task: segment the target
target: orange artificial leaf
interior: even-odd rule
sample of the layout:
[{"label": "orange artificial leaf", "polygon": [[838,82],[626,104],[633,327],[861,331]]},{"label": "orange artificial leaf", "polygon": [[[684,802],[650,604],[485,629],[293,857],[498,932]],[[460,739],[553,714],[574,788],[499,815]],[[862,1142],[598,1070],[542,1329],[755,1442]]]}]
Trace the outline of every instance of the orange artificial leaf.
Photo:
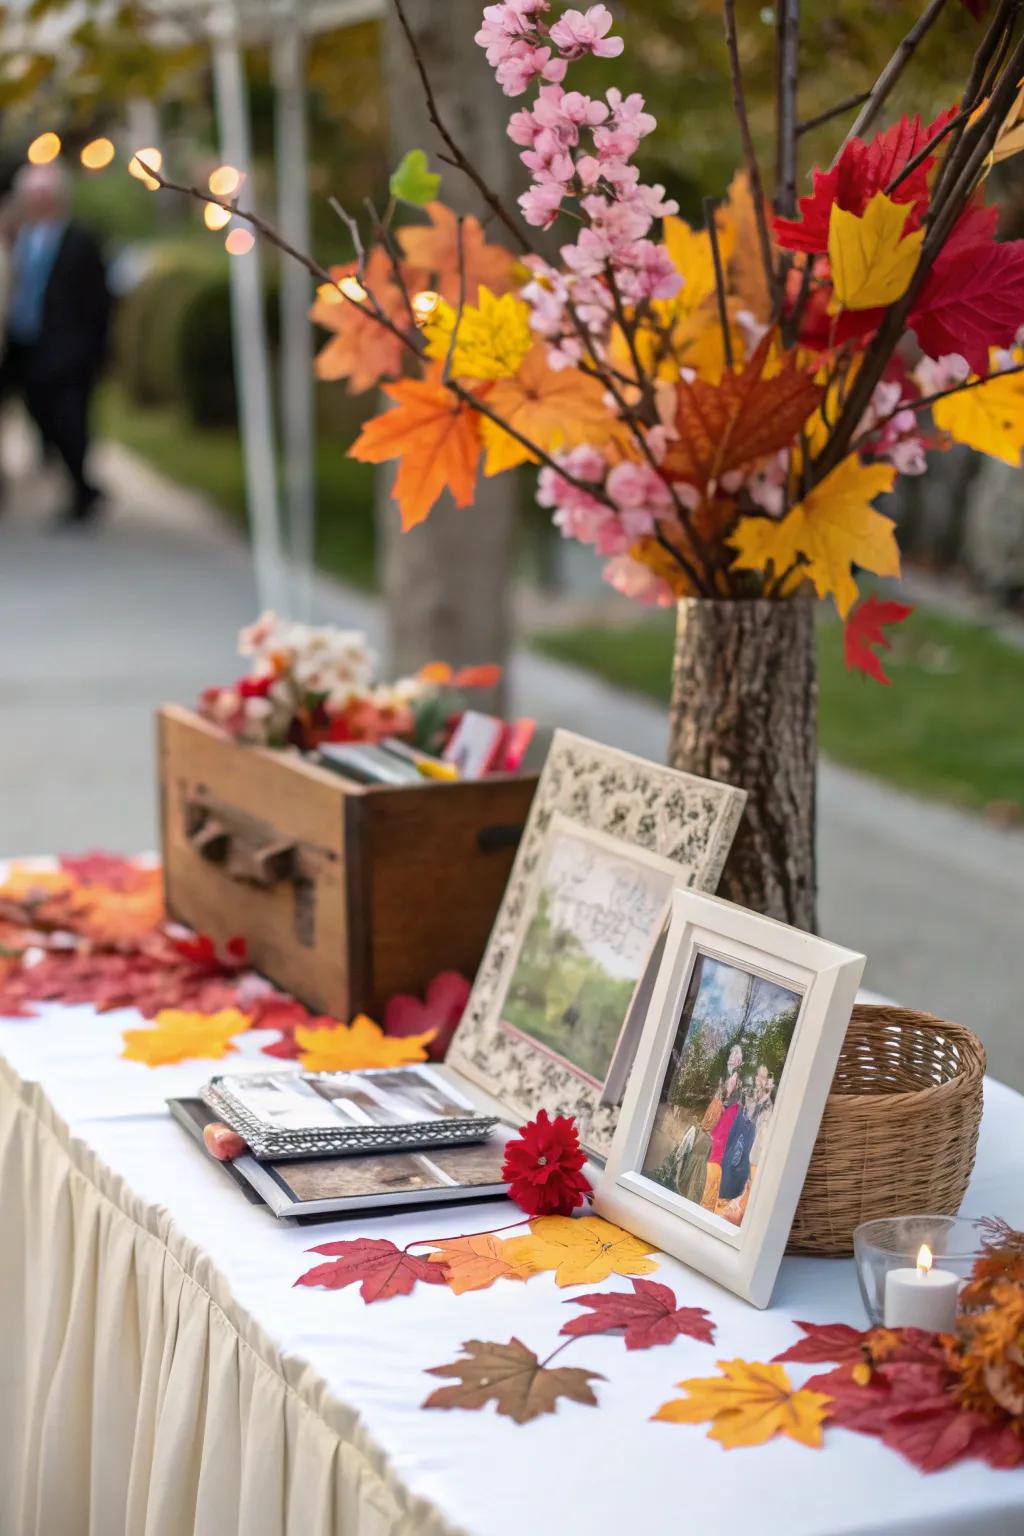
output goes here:
[{"label": "orange artificial leaf", "polygon": [[359,1070],[369,1068],[402,1066],[427,1060],[426,1047],[436,1034],[436,1028],[419,1034],[400,1037],[385,1035],[381,1027],[364,1015],[358,1015],[349,1026],[341,1024],[331,1027],[296,1026],[294,1035],[301,1065],[308,1072]]},{"label": "orange artificial leaf", "polygon": [[[400,376],[404,349],[401,339],[389,331],[375,318],[369,296],[356,304],[324,285],[310,311],[310,319],[334,334],[317,355],[315,367],[318,378],[328,381],[347,379],[349,394],[357,394],[374,387],[383,379]],[[386,317],[404,329],[413,330],[401,291],[392,278],[391,260],[379,246],[368,255],[361,283],[376,299]],[[358,293],[360,284],[355,281],[356,263],[331,268],[331,274],[337,284],[349,279],[353,292]],[[420,286],[413,274],[406,274],[407,286]]]},{"label": "orange artificial leaf", "polygon": [[496,1405],[498,1414],[512,1418],[517,1424],[525,1424],[543,1414],[554,1413],[561,1397],[583,1404],[597,1405],[590,1381],[605,1379],[597,1373],[577,1368],[546,1366],[515,1337],[506,1344],[471,1339],[462,1345],[463,1358],[431,1369],[428,1374],[455,1379],[457,1384],[436,1389],[423,1403],[423,1408],[479,1410],[492,1400]]},{"label": "orange artificial leaf", "polygon": [[748,309],[760,323],[766,323],[772,310],[772,298],[762,257],[757,227],[756,210],[747,175],[742,171],[735,174],[729,188],[726,211],[735,231],[734,245],[729,262],[729,275],[731,286],[744,308]]},{"label": "orange artificial leaf", "polygon": [[446,1283],[456,1294],[487,1288],[500,1278],[524,1280],[533,1272],[528,1265],[512,1263],[504,1254],[505,1244],[493,1234],[485,1233],[458,1237],[440,1241],[435,1252],[429,1254],[430,1262],[444,1265]]},{"label": "orange artificial leaf", "polygon": [[652,1417],[664,1422],[693,1424],[711,1421],[708,1437],[717,1440],[727,1449],[762,1444],[777,1435],[786,1436],[814,1449],[821,1446],[823,1421],[826,1417],[831,1399],[826,1395],[804,1389],[794,1390],[782,1365],[754,1363],[738,1360],[718,1362],[723,1376],[691,1379],[678,1383],[689,1396],[667,1402]]},{"label": "orange artificial leaf", "polygon": [[[515,378],[495,381],[487,395],[487,404],[498,416],[547,453],[588,443],[602,444],[615,432],[618,423],[605,401],[604,389],[598,380],[575,369],[552,370],[547,364],[547,346],[538,342],[526,356]],[[484,473],[489,477],[534,459],[527,448],[486,416],[480,423],[486,454]]]},{"label": "orange artificial leaf", "polygon": [[117,946],[132,945],[149,935],[165,918],[162,871],[158,868],[139,868],[137,882],[130,888],[94,885],[80,887],[74,897],[75,910],[74,931],[95,944]]},{"label": "orange artificial leaf", "polygon": [[779,367],[772,353],[773,335],[766,336],[741,370],[726,373],[717,385],[698,379],[677,384],[676,428],[679,440],[670,443],[664,465],[668,478],[686,482],[703,491],[709,483],[788,446],[820,402],[822,390],[790,354]]},{"label": "orange artificial leaf", "polygon": [[156,1067],[194,1058],[220,1059],[236,1050],[231,1039],[251,1027],[249,1018],[237,1009],[229,1008],[210,1015],[175,1009],[164,1009],[157,1013],[153,1027],[130,1029],[123,1031],[124,1048],[122,1057]]},{"label": "orange artificial leaf", "polygon": [[450,684],[454,675],[451,665],[445,662],[430,662],[421,667],[417,675],[421,681],[444,686]]},{"label": "orange artificial leaf", "polygon": [[[455,214],[440,202],[431,202],[425,208],[431,223],[427,225],[407,225],[396,233],[405,258],[416,268],[433,275],[435,288],[449,304],[458,304],[462,286],[459,249],[458,222]],[[462,263],[465,273],[465,302],[476,305],[480,285],[486,286],[495,297],[506,293],[513,285],[515,258],[503,247],[488,243],[478,220],[471,215],[462,219]]]},{"label": "orange artificial leaf", "polygon": [[653,537],[644,537],[634,542],[629,551],[630,557],[646,567],[669,585],[674,596],[680,598],[695,595],[695,589],[679,563],[660,540]]},{"label": "orange artificial leaf", "polygon": [[497,687],[501,681],[502,667],[493,663],[482,663],[475,665],[468,665],[455,672],[451,680],[452,686],[458,689],[488,689]]},{"label": "orange artificial leaf", "polygon": [[473,504],[480,447],[480,429],[476,415],[464,401],[438,382],[435,374],[425,379],[404,379],[384,387],[384,392],[396,405],[367,423],[348,454],[361,462],[379,463],[398,458],[400,462],[392,493],[399,506],[405,532],[424,521],[442,492],[449,490],[458,508]]}]

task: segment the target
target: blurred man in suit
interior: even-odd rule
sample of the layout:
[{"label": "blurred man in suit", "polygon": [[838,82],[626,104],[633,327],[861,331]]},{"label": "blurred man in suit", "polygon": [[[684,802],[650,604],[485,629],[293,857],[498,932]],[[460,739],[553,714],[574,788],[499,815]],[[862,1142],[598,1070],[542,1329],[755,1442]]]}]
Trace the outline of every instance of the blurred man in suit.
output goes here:
[{"label": "blurred man in suit", "polygon": [[61,457],[72,483],[72,497],[60,520],[66,525],[84,525],[96,518],[101,494],[86,474],[90,401],[106,352],[111,306],[101,252],[92,234],[69,217],[69,189],[63,170],[52,165],[22,167],[14,181],[16,233],[11,254],[10,288],[6,320],[6,348],[0,372],[0,392],[20,394],[46,445]]}]

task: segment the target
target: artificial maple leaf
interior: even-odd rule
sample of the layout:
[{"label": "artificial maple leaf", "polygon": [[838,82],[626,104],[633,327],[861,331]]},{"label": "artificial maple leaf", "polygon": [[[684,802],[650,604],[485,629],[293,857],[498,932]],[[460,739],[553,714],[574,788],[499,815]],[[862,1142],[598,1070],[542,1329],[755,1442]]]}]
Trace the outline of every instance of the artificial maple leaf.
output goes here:
[{"label": "artificial maple leaf", "polygon": [[670,443],[663,463],[668,479],[688,482],[703,492],[710,483],[788,445],[820,402],[822,391],[790,352],[779,369],[766,377],[774,336],[767,335],[741,370],[726,372],[716,385],[698,378],[677,384],[676,428],[679,439]]},{"label": "artificial maple leaf", "polygon": [[[497,380],[486,396],[488,407],[546,453],[586,443],[600,444],[606,442],[618,425],[605,402],[604,388],[598,380],[573,368],[554,370],[547,365],[547,346],[537,342],[523,360],[515,378]],[[486,454],[484,473],[490,477],[535,458],[525,446],[486,416],[480,423]]]},{"label": "artificial maple leaf", "polygon": [[822,1325],[798,1320],[794,1320],[805,1336],[773,1358],[773,1363],[801,1363],[858,1362],[864,1359],[864,1346],[871,1336],[871,1332],[840,1323]]},{"label": "artificial maple leaf", "polygon": [[[360,285],[368,296],[355,303],[324,284],[310,310],[310,318],[318,325],[334,333],[317,355],[315,365],[317,377],[326,381],[346,379],[349,394],[357,394],[376,386],[382,379],[400,376],[404,349],[402,339],[382,325],[375,316],[369,293],[373,296],[385,317],[401,328],[412,332],[412,326],[401,290],[392,279],[392,263],[386,252],[379,246],[370,251],[362,277],[358,279],[356,263],[331,268],[335,284]],[[409,287],[420,286],[412,273],[403,273]]]},{"label": "artificial maple leaf", "polygon": [[148,884],[152,871],[123,856],[100,850],[94,850],[82,855],[61,855],[58,860],[60,869],[72,877],[76,884],[90,886],[97,885],[120,891],[136,890]]},{"label": "artificial maple leaf", "polygon": [[471,1339],[462,1345],[464,1358],[429,1370],[428,1374],[456,1378],[458,1384],[437,1389],[422,1403],[424,1408],[479,1410],[493,1400],[499,1413],[522,1425],[544,1414],[555,1412],[559,1398],[566,1398],[581,1404],[597,1405],[590,1381],[605,1379],[597,1373],[577,1368],[548,1368],[515,1337],[506,1344]]},{"label": "artificial maple leaf", "polygon": [[485,285],[496,295],[505,294],[513,284],[515,261],[511,253],[500,246],[487,243],[479,220],[470,215],[462,220],[461,251],[456,215],[440,202],[430,202],[425,209],[430,221],[428,225],[407,225],[396,233],[403,253],[412,266],[434,275],[436,289],[449,304],[458,304],[464,276],[466,302],[475,303],[480,286]]},{"label": "artificial maple leaf", "polygon": [[173,1009],[165,1009],[157,1013],[153,1028],[129,1029],[123,1032],[124,1047],[122,1057],[156,1067],[193,1058],[219,1059],[236,1050],[231,1038],[249,1029],[249,1019],[235,1008],[208,1015]]},{"label": "artificial maple leaf", "polygon": [[936,359],[951,353],[962,354],[975,374],[986,374],[990,347],[1009,347],[1014,341],[1024,307],[1024,240],[984,245],[964,245],[939,255],[912,308],[908,321],[926,355]]},{"label": "artificial maple leaf", "polygon": [[913,611],[913,606],[890,600],[880,600],[874,593],[857,604],[847,619],[844,628],[844,659],[847,670],[859,670],[885,686],[891,682],[874,647],[889,649],[891,643],[883,627],[902,623]]},{"label": "artificial maple leaf", "polygon": [[444,1278],[456,1295],[468,1291],[487,1288],[500,1278],[526,1280],[533,1271],[525,1265],[511,1263],[505,1253],[506,1244],[493,1234],[484,1233],[464,1236],[439,1241],[436,1250],[429,1256],[430,1262],[444,1266]]},{"label": "artificial maple leaf", "polygon": [[1006,373],[994,372],[982,383],[946,396],[934,402],[931,413],[936,426],[948,433],[956,441],[1018,468],[1024,448],[1024,372]]},{"label": "artificial maple leaf", "polygon": [[443,1060],[469,999],[471,985],[459,972],[445,971],[432,978],[427,987],[424,1002],[409,994],[397,994],[387,1001],[383,1015],[384,1032],[389,1036],[404,1037],[433,1031],[428,1050],[430,1060]]},{"label": "artificial maple leaf", "polygon": [[767,323],[772,307],[772,297],[760,250],[755,205],[747,173],[739,170],[734,176],[729,188],[726,208],[729,220],[735,232],[734,247],[728,265],[730,283],[742,305],[762,324]]},{"label": "artificial maple leaf", "polygon": [[448,489],[459,508],[473,504],[480,447],[480,430],[476,416],[466,403],[432,377],[424,379],[404,379],[384,387],[384,392],[396,405],[366,423],[348,455],[362,462],[379,463],[398,458],[400,462],[391,495],[399,506],[405,532],[425,520],[441,493]]},{"label": "artificial maple leaf", "polygon": [[445,1277],[439,1266],[432,1266],[427,1259],[404,1252],[388,1239],[359,1238],[325,1243],[314,1247],[309,1252],[332,1256],[332,1262],[314,1266],[295,1281],[295,1286],[319,1287],[336,1290],[360,1281],[360,1296],[368,1303],[410,1293],[417,1283],[445,1284]]},{"label": "artificial maple leaf", "polygon": [[[530,307],[515,294],[509,293],[497,297],[484,285],[480,285],[478,306],[465,304],[460,312],[442,300],[424,332],[428,340],[427,355],[442,362],[446,361],[451,350],[451,375],[478,380],[492,380],[514,377],[535,340],[530,324]],[[457,322],[455,345],[451,345]]]},{"label": "artificial maple leaf", "polygon": [[794,1390],[782,1366],[738,1360],[718,1362],[723,1375],[719,1377],[688,1379],[677,1384],[688,1392],[688,1397],[667,1402],[653,1415],[654,1419],[674,1423],[698,1423],[712,1421],[708,1436],[728,1448],[763,1444],[776,1435],[784,1435],[812,1448],[821,1447],[823,1419],[827,1416],[829,1397],[806,1389]]},{"label": "artificial maple leaf", "polygon": [[687,1336],[712,1344],[715,1328],[706,1309],[693,1307],[679,1307],[673,1291],[667,1286],[635,1277],[632,1281],[633,1292],[593,1293],[572,1298],[564,1304],[585,1306],[591,1309],[588,1314],[573,1318],[562,1327],[561,1333],[574,1336],[605,1333],[623,1329],[626,1348],[630,1350],[644,1349],[673,1342],[677,1337]]},{"label": "artificial maple leaf", "polygon": [[750,516],[741,519],[729,543],[737,552],[736,568],[764,571],[770,562],[778,576],[805,561],[802,573],[811,579],[819,596],[833,595],[840,615],[844,619],[857,598],[857,587],[850,570],[853,562],[880,576],[898,576],[900,570],[894,523],[871,507],[872,498],[891,489],[897,472],[888,464],[862,465],[854,455],[845,459],[780,520]]},{"label": "artificial maple leaf", "polygon": [[[655,302],[655,311],[660,313],[660,306],[668,306],[676,314],[690,314],[716,295],[716,280],[710,235],[707,230],[695,230],[681,218],[669,215],[663,221],[663,240],[672,264],[683,279],[683,286],[675,299]],[[735,227],[727,211],[719,210],[715,221],[720,255],[724,268],[729,263],[735,248]]]},{"label": "artificial maple leaf", "polygon": [[618,1227],[598,1217],[544,1216],[530,1222],[530,1236],[513,1237],[505,1243],[505,1256],[511,1263],[528,1267],[531,1272],[554,1270],[556,1283],[561,1286],[600,1282],[612,1274],[643,1275],[657,1268],[657,1261],[646,1257],[657,1250]]},{"label": "artificial maple leaf", "polygon": [[905,293],[916,269],[923,239],[923,230],[903,234],[911,210],[905,205],[898,204],[881,192],[877,192],[861,215],[847,212],[837,205],[833,207],[830,221],[828,251],[833,285],[833,308],[867,310],[892,304]]},{"label": "artificial maple leaf", "polygon": [[296,1025],[294,1034],[301,1064],[307,1072],[347,1071],[378,1067],[395,1067],[425,1061],[427,1057],[426,1047],[436,1033],[432,1028],[422,1034],[399,1037],[387,1036],[379,1025],[364,1015],[359,1015],[348,1025],[333,1023],[319,1026],[307,1024]]}]

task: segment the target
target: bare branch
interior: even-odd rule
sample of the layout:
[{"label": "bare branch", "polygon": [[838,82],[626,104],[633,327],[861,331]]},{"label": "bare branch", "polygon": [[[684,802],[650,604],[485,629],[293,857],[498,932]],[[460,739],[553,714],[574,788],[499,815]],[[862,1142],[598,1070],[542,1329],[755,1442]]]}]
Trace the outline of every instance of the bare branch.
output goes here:
[{"label": "bare branch", "polygon": [[870,90],[850,95],[810,118],[798,121],[795,126],[795,133],[798,138],[860,106],[869,98]]},{"label": "bare branch", "polygon": [[725,280],[716,220],[717,200],[706,195],[703,200],[704,217],[712,255],[719,319],[722,333],[724,358],[727,368],[731,371],[734,365],[732,342],[728,314]]},{"label": "bare branch", "polygon": [[862,137],[873,125],[921,41],[938,18],[945,6],[947,0],[930,0],[930,3],[915,24],[901,41],[869,92],[864,105],[847,134],[835,158],[837,160],[848,142],[855,137]]},{"label": "bare branch", "polygon": [[352,242],[357,264],[357,275],[361,280],[365,271],[365,251],[357,221],[346,211],[337,198],[332,195],[328,200],[329,205],[336,215],[344,224],[348,230]]},{"label": "bare branch", "polygon": [[776,163],[775,212],[790,218],[796,209],[797,154],[797,139],[798,135],[796,109],[799,72],[798,62],[799,48],[800,0],[776,0],[777,68],[776,111]]},{"label": "bare branch", "polygon": [[770,293],[776,292],[777,281],[765,209],[765,200],[762,180],[747,113],[739,56],[735,9],[735,0],[723,0],[723,15],[726,45],[729,60],[733,105],[739,129],[744,160],[754,207],[761,255]]},{"label": "bare branch", "polygon": [[464,217],[459,215],[456,222],[456,238],[459,280],[458,303],[442,373],[442,379],[447,384],[451,375],[452,365],[457,343],[457,339],[464,312],[466,300],[466,266],[464,244]]}]

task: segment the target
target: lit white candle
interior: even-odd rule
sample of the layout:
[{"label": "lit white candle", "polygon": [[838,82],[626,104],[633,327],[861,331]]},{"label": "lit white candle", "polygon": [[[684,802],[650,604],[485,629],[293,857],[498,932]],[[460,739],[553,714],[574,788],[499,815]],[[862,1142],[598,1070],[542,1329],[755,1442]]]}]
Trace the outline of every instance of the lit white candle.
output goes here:
[{"label": "lit white candle", "polygon": [[951,1332],[955,1323],[960,1278],[953,1272],[933,1267],[931,1249],[923,1244],[918,1253],[916,1267],[891,1270],[886,1277],[884,1307],[884,1325],[889,1328],[910,1327],[939,1332]]}]

